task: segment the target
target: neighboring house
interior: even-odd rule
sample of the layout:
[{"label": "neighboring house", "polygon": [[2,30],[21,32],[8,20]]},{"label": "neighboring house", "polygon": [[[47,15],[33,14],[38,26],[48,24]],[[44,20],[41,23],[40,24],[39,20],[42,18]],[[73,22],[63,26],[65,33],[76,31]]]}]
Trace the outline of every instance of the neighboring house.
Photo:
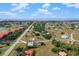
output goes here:
[{"label": "neighboring house", "polygon": [[28,47],[33,47],[34,46],[34,42],[30,40],[29,40],[27,44]]},{"label": "neighboring house", "polygon": [[34,43],[35,39],[33,38],[29,40],[28,39],[27,46],[30,47],[34,47],[35,41]]},{"label": "neighboring house", "polygon": [[26,54],[24,55],[31,56],[32,56],[33,52],[32,50],[27,50],[23,52]]},{"label": "neighboring house", "polygon": [[64,34],[60,37],[63,39],[68,39],[69,37],[69,35],[65,34]]},{"label": "neighboring house", "polygon": [[37,41],[33,38],[27,41],[27,47],[37,47],[41,45],[40,42]]}]

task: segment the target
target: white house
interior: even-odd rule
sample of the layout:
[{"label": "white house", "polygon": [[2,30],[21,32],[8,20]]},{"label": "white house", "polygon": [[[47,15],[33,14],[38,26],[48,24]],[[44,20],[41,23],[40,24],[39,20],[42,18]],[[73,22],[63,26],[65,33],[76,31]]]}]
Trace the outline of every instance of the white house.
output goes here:
[{"label": "white house", "polygon": [[66,39],[70,38],[68,37],[70,36],[65,34],[61,36],[61,38]]},{"label": "white house", "polygon": [[34,41],[35,39],[34,38],[29,40],[28,39],[27,46],[29,47],[33,47],[35,42]]}]

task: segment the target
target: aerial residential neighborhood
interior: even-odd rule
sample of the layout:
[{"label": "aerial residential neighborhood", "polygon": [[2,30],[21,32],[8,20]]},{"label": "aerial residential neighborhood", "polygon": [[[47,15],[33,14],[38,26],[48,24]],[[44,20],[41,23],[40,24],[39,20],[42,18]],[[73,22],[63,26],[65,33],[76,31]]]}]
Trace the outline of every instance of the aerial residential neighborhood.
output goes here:
[{"label": "aerial residential neighborhood", "polygon": [[30,22],[21,22],[23,21],[19,22],[21,21],[15,22],[17,21],[13,22],[7,21],[9,22],[0,22],[0,24],[3,26],[0,26],[0,31],[1,29],[0,34],[0,55],[7,56],[59,56],[57,55],[62,56],[68,56],[68,55],[70,56],[77,55],[78,57],[79,53],[79,24],[77,21],[76,23],[72,22],[62,21],[59,23],[58,21],[54,22],[55,21],[49,22],[51,21],[43,22],[45,21],[41,22],[41,21],[34,22],[28,21]]},{"label": "aerial residential neighborhood", "polygon": [[0,56],[79,56],[79,4],[71,3],[0,3]]}]

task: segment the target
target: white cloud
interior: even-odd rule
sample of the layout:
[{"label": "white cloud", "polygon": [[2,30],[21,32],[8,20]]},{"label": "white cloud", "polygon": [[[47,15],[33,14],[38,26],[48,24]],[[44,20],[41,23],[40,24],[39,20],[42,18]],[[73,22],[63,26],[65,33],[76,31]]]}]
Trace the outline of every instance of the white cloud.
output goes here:
[{"label": "white cloud", "polygon": [[4,12],[0,12],[0,14],[12,15],[10,16],[15,15],[17,14],[15,13],[13,13],[9,11],[2,11]]},{"label": "white cloud", "polygon": [[19,4],[15,3],[16,4],[10,4],[15,7],[12,7],[12,9],[7,11],[0,11],[0,14],[5,15],[5,16],[10,18],[13,17],[17,17],[17,12],[21,13],[25,12],[26,6],[27,6],[29,5],[24,3],[22,4],[23,3]]},{"label": "white cloud", "polygon": [[7,12],[0,12],[0,14],[9,13]]},{"label": "white cloud", "polygon": [[51,8],[54,10],[60,10],[62,8],[56,7]]},{"label": "white cloud", "polygon": [[48,3],[46,3],[42,5],[42,8],[37,9],[37,12],[36,10],[35,14],[39,14],[50,15],[51,13],[48,9],[48,7],[51,5]]},{"label": "white cloud", "polygon": [[48,15],[52,15],[52,14],[48,9],[50,5],[51,4],[45,3],[47,4],[43,4],[42,7],[43,8],[38,8],[31,16],[33,17],[37,17],[41,15],[45,15],[44,16]]},{"label": "white cloud", "polygon": [[79,8],[79,3],[65,3],[62,5],[67,5],[65,6],[70,7]]},{"label": "white cloud", "polygon": [[26,12],[23,10],[19,10],[19,14],[20,13]]},{"label": "white cloud", "polygon": [[30,5],[26,3],[21,3],[19,4],[12,4],[12,6],[16,6],[10,10],[13,12],[22,10],[26,8],[26,6]]},{"label": "white cloud", "polygon": [[10,5],[14,6],[18,6],[18,4],[17,3],[13,3]]},{"label": "white cloud", "polygon": [[43,8],[47,8],[52,4],[47,3],[42,6]]},{"label": "white cloud", "polygon": [[[45,18],[49,16],[50,17],[54,16],[53,15],[50,11],[47,10],[49,9],[45,9],[41,8],[43,9],[36,9],[38,10],[34,12],[30,17],[35,18],[41,18],[45,17]],[[42,15],[43,15],[43,16],[42,17]]]},{"label": "white cloud", "polygon": [[42,13],[47,12],[49,11],[46,9],[38,9],[38,12]]},{"label": "white cloud", "polygon": [[38,9],[38,11],[36,12],[43,14],[50,14],[52,13],[47,10],[49,9]]},{"label": "white cloud", "polygon": [[8,11],[3,11],[5,12],[0,12],[0,14],[5,14],[10,15],[15,14]]},{"label": "white cloud", "polygon": [[30,16],[36,17],[37,16],[36,13],[34,13]]}]

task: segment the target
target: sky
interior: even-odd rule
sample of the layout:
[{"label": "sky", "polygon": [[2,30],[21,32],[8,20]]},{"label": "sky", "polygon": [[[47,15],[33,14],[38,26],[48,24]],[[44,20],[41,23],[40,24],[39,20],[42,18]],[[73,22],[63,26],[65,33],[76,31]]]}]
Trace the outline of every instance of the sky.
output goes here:
[{"label": "sky", "polygon": [[44,19],[49,18],[79,18],[79,4],[77,3],[0,3],[0,19],[32,19],[43,18],[41,19],[46,18]]}]

